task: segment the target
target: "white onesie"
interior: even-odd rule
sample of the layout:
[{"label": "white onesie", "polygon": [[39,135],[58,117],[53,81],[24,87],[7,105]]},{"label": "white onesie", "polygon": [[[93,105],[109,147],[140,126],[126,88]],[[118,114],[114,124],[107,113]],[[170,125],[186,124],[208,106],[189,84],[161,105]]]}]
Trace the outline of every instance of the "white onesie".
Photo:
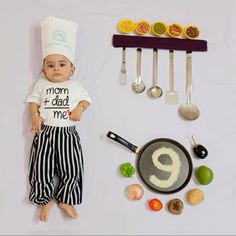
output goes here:
[{"label": "white onesie", "polygon": [[27,102],[33,102],[37,103],[40,107],[39,109],[40,115],[44,120],[44,125],[62,127],[74,126],[76,122],[69,119],[69,113],[77,106],[80,101],[85,100],[91,103],[91,100],[87,92],[83,87],[81,83],[79,83],[77,79],[72,79],[62,82],[54,83],[44,78],[40,78],[36,83],[34,87],[33,92],[27,99]]}]

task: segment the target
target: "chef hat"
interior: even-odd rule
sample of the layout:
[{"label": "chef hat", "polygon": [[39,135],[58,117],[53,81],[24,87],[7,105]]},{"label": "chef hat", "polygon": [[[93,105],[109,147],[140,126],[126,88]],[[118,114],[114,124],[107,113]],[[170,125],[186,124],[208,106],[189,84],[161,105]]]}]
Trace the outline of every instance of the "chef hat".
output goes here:
[{"label": "chef hat", "polygon": [[74,63],[75,55],[76,44],[77,34],[77,27],[78,27],[77,23],[65,19],[53,17],[54,16],[50,16],[46,18],[41,22],[42,49],[43,57],[44,58],[49,55],[54,54],[58,54],[62,55],[66,57],[73,63]]}]

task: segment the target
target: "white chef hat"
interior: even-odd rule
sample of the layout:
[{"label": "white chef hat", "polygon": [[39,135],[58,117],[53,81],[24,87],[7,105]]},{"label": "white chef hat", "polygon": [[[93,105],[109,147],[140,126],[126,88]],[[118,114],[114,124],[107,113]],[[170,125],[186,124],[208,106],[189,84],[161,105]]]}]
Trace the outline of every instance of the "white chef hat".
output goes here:
[{"label": "white chef hat", "polygon": [[68,20],[51,16],[49,16],[44,19],[41,23],[42,48],[43,58],[44,58],[49,55],[54,54],[58,54],[62,55],[66,57],[73,63],[74,63],[76,47],[77,31],[78,24],[74,22],[69,20]]}]

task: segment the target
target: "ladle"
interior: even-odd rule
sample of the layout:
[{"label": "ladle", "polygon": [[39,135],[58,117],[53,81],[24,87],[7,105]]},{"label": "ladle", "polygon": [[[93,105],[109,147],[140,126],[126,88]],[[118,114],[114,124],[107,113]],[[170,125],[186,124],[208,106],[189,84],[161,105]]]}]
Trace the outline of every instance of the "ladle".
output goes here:
[{"label": "ladle", "polygon": [[200,114],[200,112],[197,106],[193,104],[191,104],[191,100],[192,82],[192,52],[187,52],[186,55],[186,104],[182,104],[179,108],[178,110],[180,115],[185,119],[190,120],[194,120],[198,118]]},{"label": "ladle", "polygon": [[157,63],[158,63],[157,59],[158,57],[157,50],[155,47],[153,50],[153,84],[151,88],[149,88],[148,92],[150,97],[154,98],[158,98],[162,96],[163,92],[161,88],[158,86],[157,85]]},{"label": "ladle", "polygon": [[132,82],[132,87],[135,92],[137,93],[141,93],[145,90],[146,86],[144,82],[141,79],[141,50],[142,52],[141,48],[137,48],[137,77],[133,83]]}]

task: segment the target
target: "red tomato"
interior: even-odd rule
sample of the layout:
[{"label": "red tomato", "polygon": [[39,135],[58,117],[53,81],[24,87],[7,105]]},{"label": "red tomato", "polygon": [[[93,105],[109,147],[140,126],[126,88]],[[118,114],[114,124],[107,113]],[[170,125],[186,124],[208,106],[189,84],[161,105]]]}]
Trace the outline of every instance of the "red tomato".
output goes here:
[{"label": "red tomato", "polygon": [[163,206],[162,202],[158,199],[154,198],[152,198],[149,202],[149,206],[153,211],[157,211],[161,210]]}]

